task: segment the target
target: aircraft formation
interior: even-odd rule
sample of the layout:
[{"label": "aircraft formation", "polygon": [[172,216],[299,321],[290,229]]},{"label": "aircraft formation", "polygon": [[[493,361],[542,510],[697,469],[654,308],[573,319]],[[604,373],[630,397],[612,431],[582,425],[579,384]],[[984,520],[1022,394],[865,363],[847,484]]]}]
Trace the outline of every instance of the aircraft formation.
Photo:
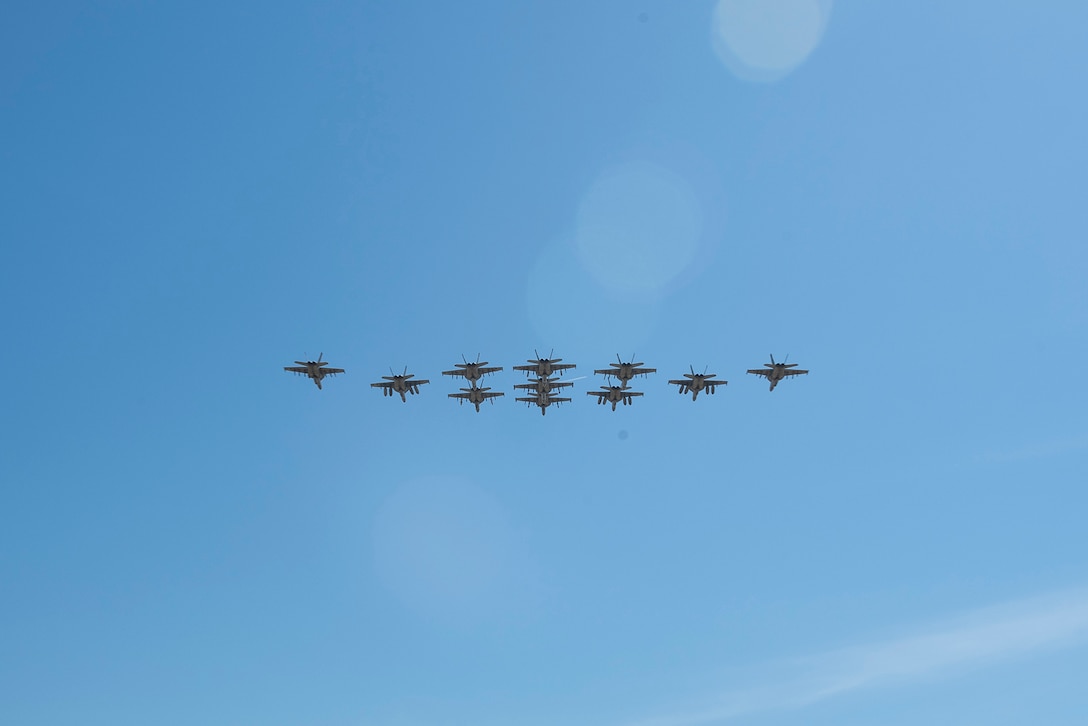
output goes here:
[{"label": "aircraft formation", "polygon": [[[563,372],[576,368],[575,364],[562,362],[562,358],[542,357],[534,351],[536,358],[526,360],[528,365],[515,365],[512,370],[526,372],[527,382],[514,385],[516,401],[539,407],[543,416],[549,406],[572,402],[572,398],[559,395],[564,388],[573,387],[573,381],[560,380]],[[603,375],[610,382],[595,391],[587,391],[587,395],[595,396],[599,405],[610,403],[614,412],[618,404],[631,405],[634,398],[643,396],[644,392],[631,390],[628,385],[634,378],[656,373],[656,368],[646,368],[642,362],[630,361],[624,362],[617,353],[617,362],[609,363],[609,367],[594,370],[594,375]],[[479,385],[483,377],[503,370],[502,366],[489,366],[487,361],[470,362],[462,356],[463,362],[454,364],[454,370],[442,371],[442,375],[462,378],[470,385],[447,395],[461,404],[468,402],[479,412],[482,403],[504,396],[503,392],[494,391],[489,387]],[[392,373],[370,386],[382,389],[383,396],[398,395],[406,403],[408,394],[419,394],[421,385],[431,382],[426,379],[415,379],[406,366],[401,374]],[[667,384],[678,386],[681,395],[691,392],[693,402],[703,390],[712,395],[718,386],[728,385],[726,380],[717,380],[715,373],[696,373],[693,366],[689,366],[689,372],[682,374],[683,378],[669,380]],[[808,370],[796,369],[797,363],[776,362],[772,354],[763,368],[749,369],[746,373],[767,378],[772,392],[779,382],[793,376],[808,374]],[[321,389],[323,378],[345,373],[344,369],[329,367],[320,354],[317,361],[294,361],[297,366],[284,366],[285,371],[307,376]]]}]

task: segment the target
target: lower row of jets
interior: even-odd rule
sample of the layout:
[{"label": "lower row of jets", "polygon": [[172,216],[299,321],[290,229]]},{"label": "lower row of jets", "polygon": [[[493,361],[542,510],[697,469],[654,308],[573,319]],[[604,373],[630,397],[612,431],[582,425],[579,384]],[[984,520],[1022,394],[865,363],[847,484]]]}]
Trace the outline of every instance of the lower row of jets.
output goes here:
[{"label": "lower row of jets", "polygon": [[[564,371],[575,368],[575,364],[563,363],[561,358],[543,358],[536,352],[537,358],[527,360],[528,365],[513,366],[514,370],[527,372],[528,382],[514,385],[515,391],[528,390],[528,395],[516,397],[517,401],[538,406],[543,416],[550,405],[571,402],[570,398],[552,395],[565,387],[573,386],[573,382],[556,380]],[[657,372],[655,368],[646,368],[642,362],[624,362],[617,354],[617,361],[605,369],[596,369],[593,373],[616,379],[620,385],[603,385],[599,391],[588,391],[587,395],[596,396],[598,404],[611,403],[613,412],[619,403],[630,406],[633,398],[644,393],[628,389],[628,384],[633,378]],[[478,413],[482,402],[505,395],[476,385],[486,375],[503,370],[501,366],[490,366],[478,357],[475,362],[464,361],[442,375],[462,377],[472,385],[448,396],[474,405]],[[669,385],[678,385],[680,395],[691,392],[693,402],[703,390],[713,395],[717,386],[727,385],[727,381],[715,379],[716,373],[697,373],[689,366],[690,372],[683,374],[684,378],[669,380]],[[383,396],[399,395],[406,402],[406,394],[418,394],[420,386],[430,382],[425,379],[417,379],[405,369],[403,373],[386,376],[370,386],[382,389]],[[316,361],[294,361],[297,365],[284,367],[285,371],[307,376],[321,389],[323,377],[345,373],[344,369],[328,367],[321,354]],[[775,362],[772,353],[770,362],[760,369],[749,369],[746,373],[766,377],[773,392],[778,382],[792,376],[807,374],[807,370],[796,369],[797,363]]]}]

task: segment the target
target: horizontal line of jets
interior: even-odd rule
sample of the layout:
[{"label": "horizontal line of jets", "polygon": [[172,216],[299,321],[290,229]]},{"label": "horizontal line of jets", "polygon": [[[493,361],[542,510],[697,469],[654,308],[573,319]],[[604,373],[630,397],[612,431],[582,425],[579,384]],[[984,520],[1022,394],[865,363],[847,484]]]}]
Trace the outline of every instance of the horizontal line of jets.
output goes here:
[{"label": "horizontal line of jets", "polygon": [[[565,370],[575,369],[576,364],[562,362],[562,358],[542,357],[535,351],[536,359],[527,359],[528,365],[513,365],[513,370],[525,372],[528,378],[526,383],[514,385],[515,391],[528,391],[522,396],[515,397],[517,401],[538,406],[543,416],[549,406],[570,402],[571,398],[555,395],[563,388],[573,386],[573,382],[557,380]],[[593,370],[595,374],[615,379],[620,385],[603,385],[599,391],[587,391],[587,395],[596,396],[598,404],[611,403],[613,412],[619,403],[630,406],[633,398],[644,393],[629,389],[628,384],[634,377],[655,373],[657,369],[643,367],[643,362],[624,362],[617,354],[617,362],[610,363],[609,368]],[[484,376],[504,370],[501,366],[489,366],[486,361],[469,362],[463,357],[463,363],[455,364],[455,370],[443,371],[442,375],[464,378],[471,385],[447,396],[474,405],[478,413],[481,403],[505,395],[477,385]],[[727,385],[727,381],[715,379],[714,373],[696,373],[692,365],[682,379],[668,380],[669,385],[678,385],[680,395],[691,392],[693,402],[703,390],[714,395],[717,386]],[[419,386],[430,383],[425,379],[414,379],[405,366],[404,373],[385,376],[370,386],[382,389],[383,396],[399,395],[405,403],[407,394],[419,394]],[[294,361],[297,366],[285,366],[283,370],[308,377],[321,389],[323,377],[345,373],[344,369],[328,367],[321,354],[316,361]],[[778,382],[792,376],[807,374],[807,370],[796,369],[797,363],[776,362],[771,354],[771,362],[760,369],[749,369],[746,373],[766,377],[773,392]]]}]

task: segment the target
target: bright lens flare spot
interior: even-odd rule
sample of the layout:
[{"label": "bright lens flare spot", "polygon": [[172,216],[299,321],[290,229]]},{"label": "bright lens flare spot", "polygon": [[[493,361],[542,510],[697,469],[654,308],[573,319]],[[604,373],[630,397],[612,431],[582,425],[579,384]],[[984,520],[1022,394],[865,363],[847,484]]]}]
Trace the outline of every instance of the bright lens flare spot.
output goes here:
[{"label": "bright lens flare spot", "polygon": [[576,243],[579,257],[585,268],[600,284],[612,292],[637,294],[654,292],[667,285],[690,265],[698,249],[702,233],[702,216],[696,196],[682,178],[665,169],[649,163],[631,163],[613,169],[599,177],[584,197],[578,212]]},{"label": "bright lens flare spot", "polygon": [[592,276],[577,263],[572,239],[563,239],[544,246],[527,280],[526,295],[529,317],[538,341],[555,341],[565,349],[572,345],[606,345],[606,349],[634,346],[637,350],[649,339],[660,320],[660,304],[651,296],[618,298],[602,288]]},{"label": "bright lens flare spot", "polygon": [[831,0],[719,0],[713,19],[713,36],[715,49],[721,60],[741,79],[761,81],[777,80],[802,63],[818,45],[822,37],[831,8]]},{"label": "bright lens flare spot", "polygon": [[432,477],[403,482],[380,507],[374,526],[374,552],[376,569],[388,587],[411,607],[422,614],[458,619],[493,611],[509,576],[512,531],[502,507],[481,489],[470,482],[456,477]]}]

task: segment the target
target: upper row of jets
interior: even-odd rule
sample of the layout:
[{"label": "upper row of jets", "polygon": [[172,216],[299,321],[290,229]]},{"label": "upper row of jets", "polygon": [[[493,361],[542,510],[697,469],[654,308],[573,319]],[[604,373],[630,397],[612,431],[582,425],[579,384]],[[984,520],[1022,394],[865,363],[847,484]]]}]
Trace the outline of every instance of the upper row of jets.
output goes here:
[{"label": "upper row of jets", "polygon": [[[563,363],[561,358],[543,358],[537,353],[537,358],[527,360],[528,365],[513,366],[514,370],[527,372],[528,383],[514,385],[514,389],[531,391],[531,396],[517,397],[517,401],[539,406],[543,415],[549,405],[570,402],[570,398],[552,395],[564,387],[573,386],[573,382],[555,380],[552,376],[561,376],[563,371],[575,368],[575,364]],[[611,403],[614,411],[618,403],[630,405],[634,396],[642,396],[643,392],[631,391],[627,385],[633,378],[657,372],[655,368],[646,368],[642,362],[624,362],[617,354],[617,361],[605,369],[596,369],[593,373],[616,379],[620,385],[605,385],[598,391],[590,391],[586,394],[596,396],[599,404]],[[474,362],[464,361],[453,370],[443,371],[443,375],[462,377],[472,385],[448,396],[474,405],[478,413],[482,402],[505,395],[476,384],[486,375],[501,371],[502,366],[489,366],[478,359]],[[429,383],[427,379],[418,380],[405,369],[403,373],[382,377],[382,381],[371,383],[372,387],[381,388],[384,396],[398,395],[406,402],[406,394],[418,394],[420,386]],[[703,390],[713,395],[717,386],[728,384],[723,380],[716,380],[714,373],[696,373],[691,366],[683,379],[670,380],[668,385],[679,385],[679,394],[692,393],[693,402]],[[308,376],[321,390],[323,377],[345,373],[344,369],[328,367],[321,354],[316,361],[293,361],[298,365],[284,367],[285,371]],[[749,369],[747,373],[766,377],[773,392],[778,382],[792,376],[807,374],[807,370],[796,369],[797,363],[776,362],[771,354],[771,362],[760,369]]]}]

